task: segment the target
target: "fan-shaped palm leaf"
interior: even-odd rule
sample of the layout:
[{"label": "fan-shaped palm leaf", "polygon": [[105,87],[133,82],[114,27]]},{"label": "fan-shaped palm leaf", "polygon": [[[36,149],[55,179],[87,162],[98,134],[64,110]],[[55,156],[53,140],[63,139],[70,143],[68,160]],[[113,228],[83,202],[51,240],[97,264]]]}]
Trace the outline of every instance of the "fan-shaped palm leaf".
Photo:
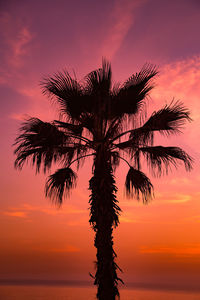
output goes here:
[{"label": "fan-shaped palm leaf", "polygon": [[167,105],[163,108],[153,113],[146,123],[142,126],[146,129],[150,129],[152,131],[166,131],[170,133],[172,132],[176,132],[184,125],[186,121],[191,120],[188,109],[184,107],[182,102],[178,101],[177,102],[173,102],[169,105]]},{"label": "fan-shaped palm leaf", "polygon": [[75,187],[77,175],[76,174],[71,168],[67,167],[68,168],[63,168],[56,171],[54,174],[50,175],[45,187],[46,192],[46,196],[47,196],[51,198],[60,204],[62,204],[63,196],[65,192],[67,196],[68,195],[71,189]]},{"label": "fan-shaped palm leaf", "polygon": [[127,195],[132,197],[134,194],[138,200],[141,193],[143,201],[144,202],[148,202],[149,199],[151,199],[153,192],[153,186],[148,177],[142,172],[131,167],[128,172],[126,177],[125,186],[127,194]]},{"label": "fan-shaped palm leaf", "polygon": [[114,93],[112,102],[113,104],[112,108],[117,116],[119,116],[124,113],[129,114],[134,114],[138,112],[144,103],[145,98],[148,96],[149,92],[154,86],[151,82],[151,79],[156,76],[158,72],[154,66],[149,65],[145,65],[141,70],[139,73],[134,74],[126,81],[122,87],[119,87],[119,90],[117,94],[116,90],[116,88]]},{"label": "fan-shaped palm leaf", "polygon": [[173,134],[179,132],[182,127],[186,121],[190,121],[191,119],[189,115],[189,111],[185,108],[181,102],[177,101],[176,103],[172,103],[166,106],[158,111],[153,113],[150,117],[144,124],[143,126],[123,133],[120,136],[124,135],[125,133],[129,134],[129,139],[125,142],[119,143],[115,145],[121,149],[135,149],[135,145],[140,145],[153,144],[153,140],[154,132],[156,131],[162,134]]},{"label": "fan-shaped palm leaf", "polygon": [[55,76],[45,78],[41,83],[43,89],[43,93],[48,95],[53,98],[55,97],[60,105],[62,114],[67,114],[73,120],[79,120],[79,116],[84,112],[87,111],[87,103],[88,97],[84,97],[81,85],[77,81],[77,80],[72,78],[68,72],[64,71],[62,73],[60,72],[53,75]]},{"label": "fan-shaped palm leaf", "polygon": [[75,143],[75,139],[80,137],[75,135],[71,139],[71,134],[67,134],[57,128],[54,124],[41,121],[40,119],[34,118],[30,118],[25,122],[21,128],[22,134],[17,137],[15,144],[19,146],[15,150],[15,154],[17,154],[17,157],[15,161],[15,165],[17,168],[21,168],[27,160],[31,160],[32,165],[36,165],[36,172],[39,172],[42,162],[44,166],[44,172],[51,167],[52,163],[61,160],[67,164],[69,164],[74,157],[74,156],[85,155],[89,148],[88,144],[86,148],[86,146],[80,143]]},{"label": "fan-shaped palm leaf", "polygon": [[168,168],[172,165],[176,167],[178,163],[178,162],[182,161],[184,164],[187,171],[190,171],[192,167],[192,158],[185,152],[180,148],[178,147],[171,147],[156,146],[152,147],[144,147],[139,149],[138,151],[142,152],[146,158],[149,165],[153,171],[155,173],[154,171],[157,170],[157,174],[160,175],[164,172],[164,168],[162,167],[165,167],[166,172],[168,172]]},{"label": "fan-shaped palm leaf", "polygon": [[104,59],[102,61],[102,68],[95,70],[91,72],[85,77],[86,85],[86,93],[89,95],[97,97],[101,97],[101,101],[107,100],[104,98],[108,96],[109,96],[112,83],[112,75],[111,66],[109,62]]},{"label": "fan-shaped palm leaf", "polygon": [[18,145],[14,152],[17,156],[15,163],[15,167],[21,168],[27,159],[32,159],[32,165],[36,164],[37,171],[39,171],[42,160],[44,163],[44,170],[51,167],[52,161],[56,161],[61,158],[62,152],[63,151],[62,147],[67,143],[68,137],[54,125],[52,123],[44,122],[37,118],[31,118],[26,121],[20,129],[23,133],[16,138],[15,145]]}]

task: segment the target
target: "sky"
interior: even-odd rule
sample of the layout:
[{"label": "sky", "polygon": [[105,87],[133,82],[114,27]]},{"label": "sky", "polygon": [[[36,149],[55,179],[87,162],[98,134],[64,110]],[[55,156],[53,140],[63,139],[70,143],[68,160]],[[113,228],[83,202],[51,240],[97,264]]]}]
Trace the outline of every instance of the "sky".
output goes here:
[{"label": "sky", "polygon": [[44,195],[45,178],[43,174],[35,175],[35,170],[28,165],[20,172],[14,169],[13,144],[22,121],[28,116],[35,116],[47,122],[58,117],[58,111],[41,92],[40,81],[46,76],[61,70],[66,69],[80,80],[89,72],[101,66],[102,56],[111,61],[114,82],[123,82],[134,73],[139,71],[146,62],[156,65],[159,69],[154,88],[148,100],[149,114],[174,100],[181,100],[191,113],[192,122],[186,124],[182,134],[167,138],[157,136],[157,144],[181,147],[194,158],[194,166],[191,172],[187,173],[182,166],[169,172],[168,176],[157,178],[148,173],[155,187],[155,198],[147,205],[125,197],[124,184],[127,168],[122,162],[116,173],[116,180],[118,188],[118,198],[122,212],[119,227],[114,231],[115,249],[118,255],[117,262],[124,272],[120,275],[125,282],[160,283],[176,284],[180,286],[197,286],[200,279],[200,176],[199,172],[200,120],[200,41],[199,37],[200,17],[200,4],[198,0],[109,0],[105,1],[79,0],[33,1],[1,0],[0,5],[0,91],[1,95],[0,124],[1,141],[0,154],[1,165],[0,180],[0,279],[44,279],[81,280],[90,281],[89,272],[94,274],[95,249],[93,245],[94,234],[89,224],[89,199],[88,182],[91,176],[92,161],[88,161],[79,172],[78,185],[59,210]]}]

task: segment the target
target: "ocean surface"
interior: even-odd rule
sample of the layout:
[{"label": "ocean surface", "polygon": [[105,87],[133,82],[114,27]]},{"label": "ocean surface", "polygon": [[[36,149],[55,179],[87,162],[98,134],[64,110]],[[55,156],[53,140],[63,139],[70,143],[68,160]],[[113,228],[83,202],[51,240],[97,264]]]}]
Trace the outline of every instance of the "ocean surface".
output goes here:
[{"label": "ocean surface", "polygon": [[[0,285],[0,299],[3,300],[95,300],[96,289],[91,287],[71,286],[53,286],[31,285]],[[142,289],[131,289],[122,288],[120,291],[120,300],[200,300],[200,292],[170,291],[164,290]]]}]

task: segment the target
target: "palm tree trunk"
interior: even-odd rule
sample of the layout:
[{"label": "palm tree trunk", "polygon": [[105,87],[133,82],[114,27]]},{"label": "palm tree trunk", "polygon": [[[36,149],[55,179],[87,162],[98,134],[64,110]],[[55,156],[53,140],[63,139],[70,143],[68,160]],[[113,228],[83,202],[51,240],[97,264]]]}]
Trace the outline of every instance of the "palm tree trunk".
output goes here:
[{"label": "palm tree trunk", "polygon": [[97,299],[102,300],[115,300],[117,295],[119,297],[118,286],[118,280],[121,280],[117,277],[117,273],[116,271],[118,267],[115,261],[116,254],[113,249],[113,227],[117,226],[119,222],[118,217],[120,210],[117,204],[117,200],[115,194],[117,190],[110,161],[110,154],[100,151],[97,155],[94,162],[93,176],[90,181],[89,189],[91,190],[90,201],[91,209],[89,222],[91,223],[96,234],[94,244],[97,249],[97,256],[95,280],[94,284],[98,286]]}]

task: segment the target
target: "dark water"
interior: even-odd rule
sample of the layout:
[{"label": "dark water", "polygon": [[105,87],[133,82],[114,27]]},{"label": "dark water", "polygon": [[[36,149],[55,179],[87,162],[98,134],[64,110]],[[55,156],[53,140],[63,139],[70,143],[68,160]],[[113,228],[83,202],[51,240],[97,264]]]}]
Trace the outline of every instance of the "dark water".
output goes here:
[{"label": "dark water", "polygon": [[[96,289],[91,287],[69,286],[50,286],[28,285],[25,286],[21,285],[0,285],[0,299],[3,300],[95,300]],[[172,291],[164,291],[143,289],[121,289],[120,292],[121,296],[120,300],[200,300],[200,293],[194,292]]]}]

